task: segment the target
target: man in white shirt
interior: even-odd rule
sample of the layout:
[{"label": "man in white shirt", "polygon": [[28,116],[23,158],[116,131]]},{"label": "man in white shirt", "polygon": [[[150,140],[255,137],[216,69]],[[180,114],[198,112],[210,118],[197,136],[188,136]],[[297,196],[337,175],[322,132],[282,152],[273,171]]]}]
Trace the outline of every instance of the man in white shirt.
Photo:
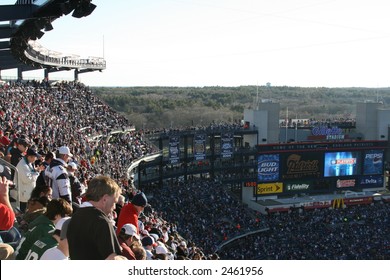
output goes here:
[{"label": "man in white shirt", "polygon": [[18,184],[19,192],[20,210],[24,213],[27,207],[27,202],[30,198],[32,190],[36,187],[36,181],[39,175],[39,168],[36,168],[34,164],[37,159],[40,155],[33,149],[29,148],[25,156],[21,158],[16,167],[18,171],[17,184]]},{"label": "man in white shirt", "polygon": [[69,178],[67,170],[67,164],[69,160],[73,155],[70,150],[67,146],[63,146],[58,149],[58,157],[52,161],[45,171],[45,176],[47,176],[49,185],[53,190],[52,198],[62,198],[71,203],[72,203],[71,187]]},{"label": "man in white shirt", "polygon": [[66,236],[68,227],[70,220],[70,218],[63,222],[60,233],[60,235],[53,235],[53,237],[57,240],[58,244],[58,245],[49,249],[44,252],[40,259],[41,260],[69,260],[69,250],[67,238]]}]

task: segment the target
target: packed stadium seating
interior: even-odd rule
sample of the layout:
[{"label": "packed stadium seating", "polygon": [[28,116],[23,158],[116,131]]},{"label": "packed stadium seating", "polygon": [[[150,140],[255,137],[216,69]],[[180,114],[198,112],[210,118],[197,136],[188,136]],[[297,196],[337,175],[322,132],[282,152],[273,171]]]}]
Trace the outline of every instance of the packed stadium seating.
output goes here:
[{"label": "packed stadium seating", "polygon": [[[162,186],[144,189],[150,200],[152,208],[145,212],[144,222],[150,222],[157,227],[166,226],[179,243],[184,238],[194,253],[186,257],[191,259],[196,252],[202,252],[203,259],[210,257],[217,252],[223,259],[389,259],[390,242],[388,229],[389,215],[389,204],[382,201],[374,202],[370,205],[349,207],[344,209],[328,209],[305,211],[301,209],[265,216],[247,208],[222,184],[217,180],[195,178],[194,181],[186,183],[180,182],[172,183],[168,181]],[[27,135],[42,152],[53,151],[63,144],[69,145],[80,167],[79,175],[82,180],[88,180],[98,174],[106,174],[118,181],[124,189],[129,189],[126,170],[132,162],[140,157],[156,152],[155,148],[145,141],[142,132],[135,130],[131,123],[98,99],[88,87],[79,83],[71,82],[62,82],[51,85],[45,82],[27,81],[25,82],[11,82],[0,87],[0,126],[3,134],[11,140],[21,134]]]}]

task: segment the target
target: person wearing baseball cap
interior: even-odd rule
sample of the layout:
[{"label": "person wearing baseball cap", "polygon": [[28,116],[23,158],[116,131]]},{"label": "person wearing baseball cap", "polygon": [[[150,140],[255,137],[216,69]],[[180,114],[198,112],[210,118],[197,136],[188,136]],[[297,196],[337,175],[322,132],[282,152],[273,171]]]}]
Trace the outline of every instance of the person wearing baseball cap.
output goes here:
[{"label": "person wearing baseball cap", "polygon": [[146,252],[146,259],[149,260],[153,260],[154,258],[153,250],[157,245],[157,244],[152,236],[146,236],[141,239],[142,245]]},{"label": "person wearing baseball cap", "polygon": [[77,170],[77,164],[74,162],[69,162],[67,166],[67,171],[69,178],[71,187],[72,201],[73,206],[78,207],[81,205],[81,197],[84,192],[85,187],[82,184],[78,178],[75,174]]},{"label": "person wearing baseball cap", "polygon": [[61,155],[66,155],[71,158],[72,156],[73,158],[73,154],[70,151],[69,147],[65,146],[61,146],[58,150],[58,154]]},{"label": "person wearing baseball cap", "polygon": [[53,190],[53,198],[62,198],[66,200],[70,203],[72,203],[71,184],[67,171],[66,167],[69,160],[73,155],[70,150],[67,146],[62,146],[57,150],[58,154],[57,158],[53,159],[50,164],[45,171],[45,176],[47,176],[49,185]]},{"label": "person wearing baseball cap", "polygon": [[122,255],[131,260],[136,260],[136,257],[132,249],[135,246],[141,246],[139,233],[138,235],[137,230],[137,228],[132,224],[125,224],[121,229],[118,238],[118,240],[122,248]]},{"label": "person wearing baseball cap", "polygon": [[19,190],[19,195],[20,209],[23,214],[27,207],[27,203],[30,197],[32,191],[36,185],[36,181],[40,173],[38,168],[35,167],[35,162],[40,155],[33,149],[29,148],[27,151],[26,156],[22,157],[16,167],[18,171],[17,183]]},{"label": "person wearing baseball cap", "polygon": [[26,152],[30,144],[29,140],[24,137],[21,137],[17,139],[16,143],[16,147],[11,148],[10,153],[11,156],[10,161],[12,165],[16,166],[20,160]]},{"label": "person wearing baseball cap", "polygon": [[139,214],[143,212],[144,208],[148,205],[148,201],[144,193],[142,192],[138,192],[133,198],[131,202],[123,206],[121,210],[120,214],[118,218],[117,229],[117,234],[118,236],[120,230],[123,226],[125,224],[129,223],[134,225],[137,229],[137,234],[139,234],[139,227],[138,220]]}]

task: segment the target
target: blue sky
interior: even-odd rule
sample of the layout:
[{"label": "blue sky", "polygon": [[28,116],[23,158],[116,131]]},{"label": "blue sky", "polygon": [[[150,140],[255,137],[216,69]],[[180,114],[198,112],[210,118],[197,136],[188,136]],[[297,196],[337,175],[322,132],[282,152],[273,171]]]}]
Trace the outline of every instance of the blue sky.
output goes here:
[{"label": "blue sky", "polygon": [[[262,85],[269,83],[280,86],[349,87],[390,87],[390,77],[388,70],[390,63],[390,18],[388,14],[388,2],[381,0],[364,1],[360,0],[166,0],[92,0],[98,6],[90,16],[80,19],[74,18],[70,15],[59,18],[53,23],[54,29],[43,36],[40,42],[46,48],[68,54],[78,54],[83,57],[104,55],[107,62],[107,69],[101,73],[97,72],[79,75],[81,81],[92,86],[219,86]],[[72,77],[72,72],[59,72],[51,77]],[[29,71],[24,76],[40,76],[40,71]]]}]

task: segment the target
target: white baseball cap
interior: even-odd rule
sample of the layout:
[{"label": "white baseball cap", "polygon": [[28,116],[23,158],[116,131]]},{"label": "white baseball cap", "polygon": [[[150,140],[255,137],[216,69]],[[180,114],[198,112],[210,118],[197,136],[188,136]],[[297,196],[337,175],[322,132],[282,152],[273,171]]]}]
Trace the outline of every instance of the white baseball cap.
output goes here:
[{"label": "white baseball cap", "polygon": [[70,151],[69,147],[65,146],[61,146],[63,147],[60,147],[58,151],[59,153],[60,154],[67,155],[71,157],[73,157],[73,155]]},{"label": "white baseball cap", "polygon": [[169,252],[165,245],[161,244],[157,246],[155,250],[156,254],[168,254]]},{"label": "white baseball cap", "polygon": [[137,228],[132,224],[128,223],[128,224],[123,225],[121,230],[125,232],[126,236],[127,235],[133,236],[139,240],[140,240],[140,237],[138,233],[137,232]]},{"label": "white baseball cap", "polygon": [[68,163],[68,167],[71,167],[73,170],[77,170],[77,164],[73,162],[69,162],[71,163]]}]

